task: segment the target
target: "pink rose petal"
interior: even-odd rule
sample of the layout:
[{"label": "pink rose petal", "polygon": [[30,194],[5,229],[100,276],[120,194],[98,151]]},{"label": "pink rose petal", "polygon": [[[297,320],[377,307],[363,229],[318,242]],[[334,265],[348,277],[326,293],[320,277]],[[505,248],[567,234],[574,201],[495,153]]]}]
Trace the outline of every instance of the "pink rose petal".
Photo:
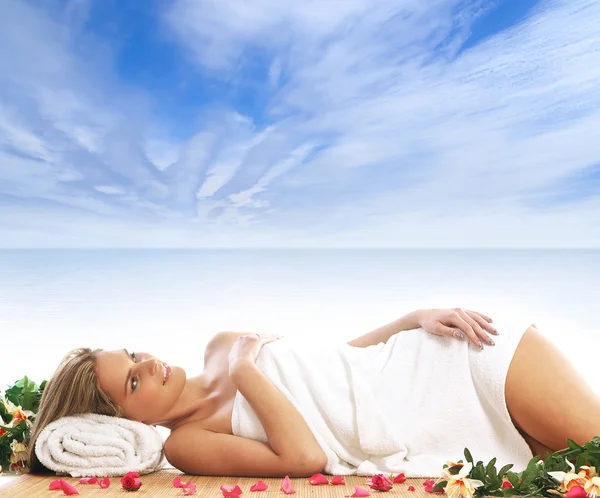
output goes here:
[{"label": "pink rose petal", "polygon": [[80,484],[96,484],[98,481],[97,477],[92,477],[90,478],[81,478],[79,481]]},{"label": "pink rose petal", "polygon": [[237,485],[235,487],[226,485],[221,485],[220,488],[225,498],[238,498],[242,493],[242,492],[241,488]]},{"label": "pink rose petal", "polygon": [[181,477],[175,477],[172,484],[174,488],[180,488],[184,487],[184,486],[180,478]]},{"label": "pink rose petal", "polygon": [[191,495],[195,494],[197,489],[195,484],[191,482],[188,482],[187,485],[182,487],[183,494],[186,495]]},{"label": "pink rose petal", "polygon": [[79,491],[72,485],[66,481],[62,479],[60,481],[62,491],[63,490],[64,495],[79,495]]},{"label": "pink rose petal", "polygon": [[53,480],[49,485],[48,489],[51,490],[55,490],[62,489],[61,482],[61,480]]},{"label": "pink rose petal", "polygon": [[257,491],[264,491],[268,489],[268,488],[267,484],[260,480],[257,483],[251,486],[250,491],[254,492]]},{"label": "pink rose petal", "polygon": [[358,486],[354,485],[355,489],[355,493],[351,495],[347,495],[345,496],[350,496],[352,498],[362,497],[366,497],[371,496],[370,492],[369,491]]},{"label": "pink rose petal", "polygon": [[329,480],[322,474],[321,473],[317,473],[312,476],[308,479],[308,482],[312,485],[325,485],[329,484]]},{"label": "pink rose petal", "polygon": [[282,491],[286,494],[292,494],[296,493],[292,486],[289,476],[286,475],[283,481],[283,483],[280,489]]},{"label": "pink rose petal", "polygon": [[100,480],[97,481],[100,488],[105,489],[109,487],[110,486],[110,482],[109,478],[105,478],[100,481]]},{"label": "pink rose petal", "polygon": [[415,491],[415,487],[411,485],[411,486],[408,487],[408,491]]},{"label": "pink rose petal", "polygon": [[404,473],[400,473],[393,479],[393,483],[404,483],[407,479]]},{"label": "pink rose petal", "polygon": [[566,498],[586,498],[587,494],[583,487],[579,486],[574,486],[565,494]]},{"label": "pink rose petal", "polygon": [[331,481],[331,484],[334,485],[345,485],[344,477],[342,476],[334,476]]}]

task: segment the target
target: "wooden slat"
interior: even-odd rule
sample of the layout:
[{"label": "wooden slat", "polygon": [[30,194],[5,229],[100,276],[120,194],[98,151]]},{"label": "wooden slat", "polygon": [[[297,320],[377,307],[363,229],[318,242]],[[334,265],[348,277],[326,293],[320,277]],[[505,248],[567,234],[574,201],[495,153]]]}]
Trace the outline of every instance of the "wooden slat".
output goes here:
[{"label": "wooden slat", "polygon": [[[254,478],[213,477],[187,476],[174,469],[164,469],[152,474],[141,476],[142,486],[137,492],[126,495],[132,498],[144,496],[152,497],[157,496],[184,496],[181,489],[173,488],[172,483],[173,479],[178,476],[185,482],[192,481],[197,487],[196,497],[209,498],[223,497],[220,485],[239,485],[243,492],[242,497],[270,498],[286,496],[280,489],[283,478],[261,478],[269,487],[265,492],[251,492],[249,488],[259,480]],[[384,493],[370,489],[366,483],[366,477],[344,476],[346,485],[338,486],[328,485],[312,486],[305,478],[292,478],[291,482],[296,492],[293,497],[308,497],[341,498],[353,494],[357,485],[371,492],[371,496],[417,498],[440,496],[426,493],[422,484],[425,479],[410,479],[402,484],[397,484],[388,492]],[[20,498],[43,497],[47,498],[64,496],[61,491],[48,492],[49,483],[60,477],[54,476],[32,476],[26,475],[21,479],[9,482],[7,487],[0,491],[0,497]],[[79,479],[68,477],[62,477],[64,479],[78,488],[81,496],[109,498],[114,497],[123,497],[124,492],[121,487],[120,478],[110,478],[111,486],[107,489],[102,489],[97,485],[79,485]],[[417,489],[413,492],[407,491],[410,484]]]}]

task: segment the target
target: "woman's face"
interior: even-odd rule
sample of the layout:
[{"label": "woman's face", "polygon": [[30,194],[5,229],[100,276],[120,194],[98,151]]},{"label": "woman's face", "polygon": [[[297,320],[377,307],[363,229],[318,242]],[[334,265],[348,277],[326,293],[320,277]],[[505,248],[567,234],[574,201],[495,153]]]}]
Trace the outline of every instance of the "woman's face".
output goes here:
[{"label": "woman's face", "polygon": [[[97,358],[97,374],[101,389],[123,409],[126,418],[151,424],[167,421],[169,413],[183,390],[186,380],[185,371],[179,367],[171,366],[168,370],[166,364],[147,353],[139,352],[132,352],[123,350],[105,351],[99,352]],[[164,381],[165,370],[169,377]]]}]

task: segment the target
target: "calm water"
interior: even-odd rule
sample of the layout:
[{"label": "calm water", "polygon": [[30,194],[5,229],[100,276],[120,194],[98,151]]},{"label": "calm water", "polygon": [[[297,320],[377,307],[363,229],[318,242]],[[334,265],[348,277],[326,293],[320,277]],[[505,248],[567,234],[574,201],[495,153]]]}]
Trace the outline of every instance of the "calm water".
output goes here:
[{"label": "calm water", "polygon": [[148,351],[195,374],[201,370],[204,345],[217,330],[268,332],[301,335],[309,340],[330,339],[349,340],[417,308],[462,306],[491,315],[509,314],[522,316],[538,324],[590,378],[600,336],[600,250],[156,250],[56,251],[0,251],[0,328],[3,340],[0,361],[0,389],[25,374],[38,381],[49,376],[67,350],[80,345]]}]

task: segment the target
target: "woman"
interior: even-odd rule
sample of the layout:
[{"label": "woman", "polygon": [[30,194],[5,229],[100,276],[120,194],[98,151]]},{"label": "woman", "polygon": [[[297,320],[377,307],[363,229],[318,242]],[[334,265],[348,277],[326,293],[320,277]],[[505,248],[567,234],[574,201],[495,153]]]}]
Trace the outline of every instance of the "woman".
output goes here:
[{"label": "woman", "polygon": [[[44,469],[34,455],[35,439],[46,425],[62,416],[91,412],[126,418],[171,429],[171,433],[164,446],[166,458],[173,466],[189,474],[270,477],[282,476],[301,477],[323,471],[328,458],[308,424],[296,408],[255,364],[261,348],[278,337],[222,331],[210,341],[205,350],[203,373],[189,379],[180,367],[166,365],[148,353],[78,349],[66,356],[47,385],[33,429],[29,448],[32,473]],[[510,366],[505,374],[504,393],[510,419],[533,453],[542,457],[546,451],[553,452],[566,446],[566,439],[570,438],[581,444],[600,433],[600,402],[560,351],[531,325],[519,337],[515,349],[506,353]],[[465,338],[479,349],[496,347],[488,334],[498,335],[490,318],[477,312],[457,308],[418,310],[347,343],[351,347],[362,348],[384,344],[401,331],[422,329],[446,342]],[[232,426],[232,414],[237,393],[241,393],[254,410],[268,438],[267,442],[235,436]]]}]

